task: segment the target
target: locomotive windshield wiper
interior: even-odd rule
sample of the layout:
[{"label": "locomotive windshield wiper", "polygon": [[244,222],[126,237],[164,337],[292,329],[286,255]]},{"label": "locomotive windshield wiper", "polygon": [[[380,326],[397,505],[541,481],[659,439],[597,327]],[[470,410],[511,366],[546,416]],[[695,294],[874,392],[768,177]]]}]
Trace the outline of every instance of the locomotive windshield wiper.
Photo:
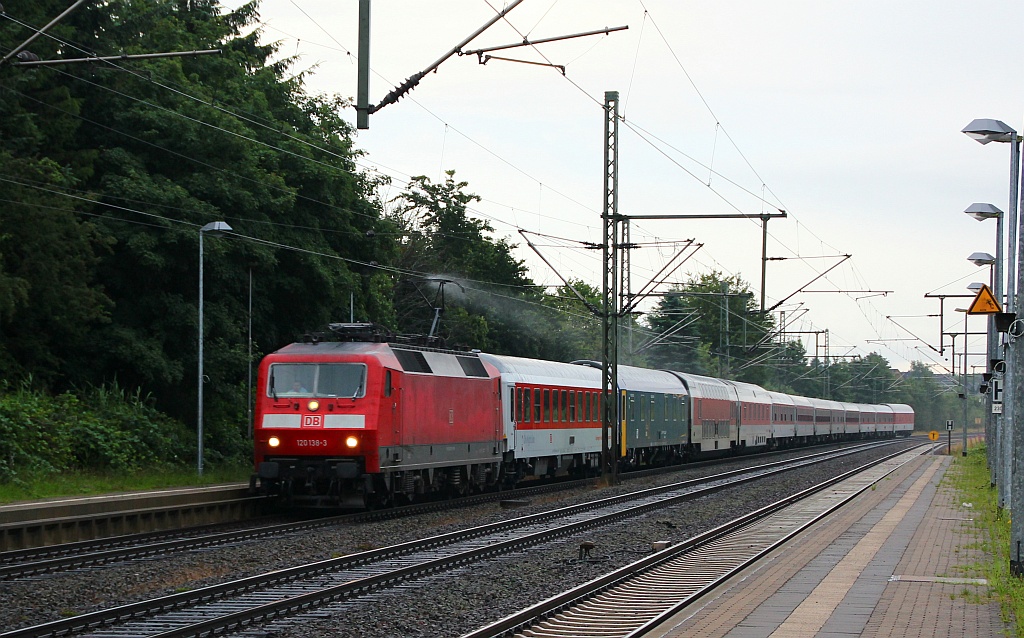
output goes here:
[{"label": "locomotive windshield wiper", "polygon": [[270,386],[269,388],[271,395],[275,401],[279,399],[278,398],[275,388],[275,378],[271,374],[270,381]]},{"label": "locomotive windshield wiper", "polygon": [[361,380],[351,398],[352,401],[355,401],[359,394],[362,389],[362,382]]}]

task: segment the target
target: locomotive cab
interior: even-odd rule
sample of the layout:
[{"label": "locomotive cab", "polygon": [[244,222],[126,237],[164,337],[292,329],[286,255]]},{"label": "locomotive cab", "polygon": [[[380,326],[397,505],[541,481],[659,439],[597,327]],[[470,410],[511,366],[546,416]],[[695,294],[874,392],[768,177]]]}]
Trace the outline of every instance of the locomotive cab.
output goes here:
[{"label": "locomotive cab", "polygon": [[363,507],[365,503],[365,494],[373,489],[362,478],[380,468],[376,454],[381,396],[385,378],[390,376],[373,357],[352,354],[341,360],[325,352],[331,344],[310,345],[296,344],[265,359],[260,368],[255,428],[255,475],[264,493],[280,495],[297,504]]}]

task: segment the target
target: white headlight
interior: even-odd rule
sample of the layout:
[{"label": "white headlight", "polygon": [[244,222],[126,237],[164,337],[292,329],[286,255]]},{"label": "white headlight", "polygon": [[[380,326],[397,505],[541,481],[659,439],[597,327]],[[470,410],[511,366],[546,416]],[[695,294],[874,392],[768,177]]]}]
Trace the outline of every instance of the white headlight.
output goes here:
[{"label": "white headlight", "polygon": [[268,439],[268,443],[269,447],[275,448],[279,446],[281,442],[279,438],[275,436],[273,436]]}]

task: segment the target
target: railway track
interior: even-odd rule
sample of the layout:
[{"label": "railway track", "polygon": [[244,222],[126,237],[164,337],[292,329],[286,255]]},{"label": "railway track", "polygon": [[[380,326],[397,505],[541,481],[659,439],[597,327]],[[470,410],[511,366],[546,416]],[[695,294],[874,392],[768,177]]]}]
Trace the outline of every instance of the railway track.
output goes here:
[{"label": "railway track", "polygon": [[224,531],[225,525],[148,532],[25,549],[0,552],[0,581],[33,576],[132,560],[144,559],[176,552],[182,552],[337,526],[411,516],[459,507],[466,507],[507,499],[520,499],[593,483],[588,479],[545,484],[510,491],[479,494],[452,501],[435,501],[389,509],[319,517],[297,521]]},{"label": "railway track", "polygon": [[574,636],[629,637],[642,636],[660,624],[664,619],[681,611],[726,580],[827,515],[922,453],[921,447],[894,454],[841,475],[612,572],[468,634],[461,638],[496,638],[500,636],[535,638]]},{"label": "railway track", "polygon": [[[592,484],[590,479],[545,484],[503,492],[482,493],[453,501],[436,501],[390,509],[330,516],[237,529],[227,529],[238,523],[168,530],[161,530],[0,552],[0,581],[28,577],[133,560],[145,559],[176,552],[182,552],[343,525],[411,516],[456,507],[468,507],[501,500],[515,500]],[[714,465],[717,461],[708,461],[683,467],[674,466],[631,473],[626,476],[636,478],[705,465]],[[848,449],[862,449],[861,445]]]},{"label": "railway track", "polygon": [[494,556],[515,551],[562,536],[608,524],[746,482],[864,450],[860,448],[835,452],[823,452],[794,460],[781,461],[587,503],[407,543],[269,573],[209,587],[96,612],[0,634],[4,638],[82,634],[93,636],[194,636],[218,634],[358,596]]}]

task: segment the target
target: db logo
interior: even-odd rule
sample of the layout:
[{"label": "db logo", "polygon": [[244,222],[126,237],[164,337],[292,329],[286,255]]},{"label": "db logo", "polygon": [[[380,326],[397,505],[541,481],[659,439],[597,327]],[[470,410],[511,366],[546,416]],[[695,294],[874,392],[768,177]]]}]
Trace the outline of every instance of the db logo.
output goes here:
[{"label": "db logo", "polygon": [[323,415],[303,415],[301,427],[305,428],[323,428]]}]

